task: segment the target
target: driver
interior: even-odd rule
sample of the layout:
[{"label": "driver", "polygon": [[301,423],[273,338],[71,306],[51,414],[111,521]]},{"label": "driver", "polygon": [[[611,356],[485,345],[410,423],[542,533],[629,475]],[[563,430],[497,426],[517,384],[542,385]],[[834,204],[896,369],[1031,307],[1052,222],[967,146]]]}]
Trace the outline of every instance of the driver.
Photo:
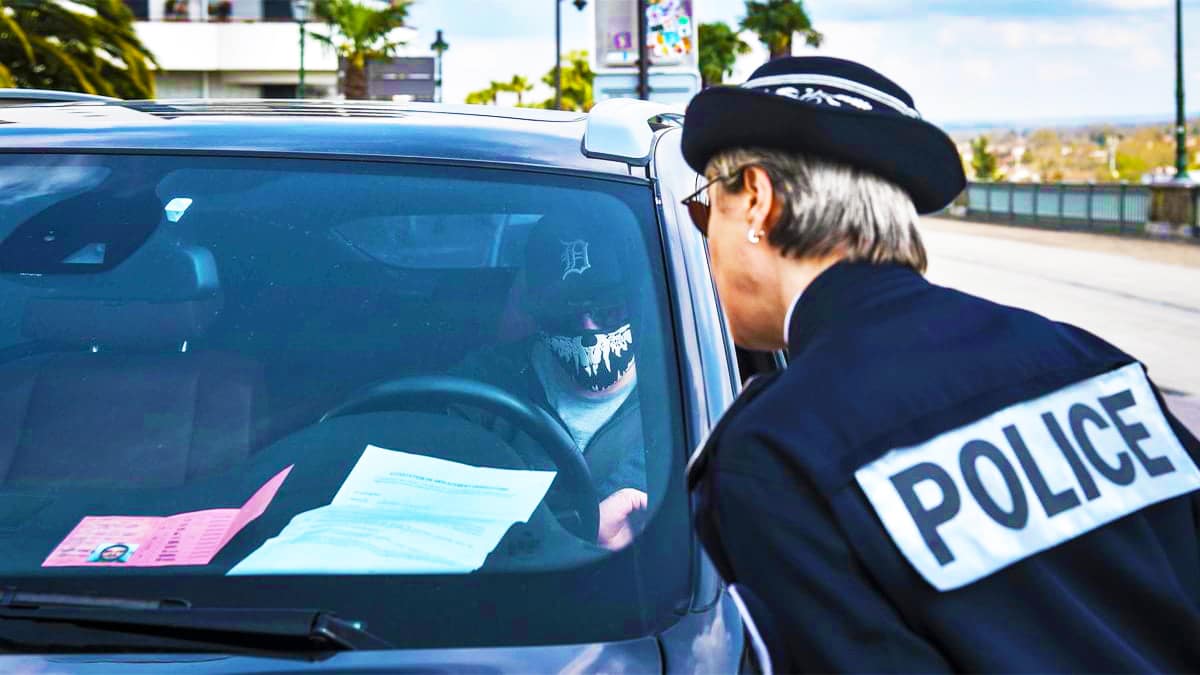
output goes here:
[{"label": "driver", "polygon": [[[622,269],[620,244],[612,233],[601,236],[575,221],[547,215],[532,228],[526,248],[524,308],[533,319],[537,329],[530,338],[474,352],[454,372],[482,381],[530,398],[564,426],[586,460],[601,500],[598,544],[615,551],[631,543],[647,507],[645,463],[635,361],[637,330]],[[532,467],[554,467],[528,438],[513,439],[513,444]]]}]

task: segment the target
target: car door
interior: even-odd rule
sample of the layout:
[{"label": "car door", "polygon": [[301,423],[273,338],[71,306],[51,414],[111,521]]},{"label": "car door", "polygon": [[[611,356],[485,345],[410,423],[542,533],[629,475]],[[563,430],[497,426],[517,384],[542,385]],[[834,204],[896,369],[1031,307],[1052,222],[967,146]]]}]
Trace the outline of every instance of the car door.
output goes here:
[{"label": "car door", "polygon": [[[670,264],[676,266],[675,279],[686,280],[686,289],[680,289],[676,302],[683,345],[680,352],[691,362],[684,368],[685,381],[690,375],[704,404],[705,429],[699,431],[696,449],[750,377],[786,368],[786,355],[784,351],[764,352],[745,350],[735,346],[710,272],[707,242],[694,226],[681,200],[703,184],[702,178],[687,165],[680,148],[681,130],[672,129],[658,135],[651,166]],[[733,672],[746,663],[748,640],[739,611],[742,604],[721,580],[703,551],[697,544],[692,607],[686,620],[662,635],[668,672],[714,671]],[[697,631],[709,634],[715,646],[709,658],[720,660],[705,662],[695,646],[700,642],[694,637]],[[726,642],[714,637],[720,631]]]}]

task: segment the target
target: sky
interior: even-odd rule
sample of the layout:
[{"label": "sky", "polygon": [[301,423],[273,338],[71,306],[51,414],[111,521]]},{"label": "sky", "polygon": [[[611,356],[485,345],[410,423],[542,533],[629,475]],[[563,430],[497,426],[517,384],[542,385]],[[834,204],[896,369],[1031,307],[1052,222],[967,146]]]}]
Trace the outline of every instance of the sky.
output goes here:
[{"label": "sky", "polygon": [[[804,4],[814,24],[827,38],[819,49],[797,46],[796,55],[823,55],[854,59],[874,68],[909,90],[925,118],[944,124],[961,123],[1148,118],[1174,118],[1174,0],[805,0]],[[443,62],[444,100],[461,103],[468,92],[519,73],[536,82],[554,63],[554,0],[416,0],[409,21],[418,31],[412,53],[426,51],[439,27],[450,45]],[[1186,77],[1190,111],[1200,111],[1200,0],[1183,0]],[[563,50],[594,49],[593,7],[578,12],[569,0],[562,0]],[[724,21],[734,27],[744,14],[744,0],[693,0],[696,22]],[[730,83],[743,81],[767,59],[765,50],[749,32],[743,37],[755,50],[739,60]],[[553,92],[539,83],[530,100],[547,99]]]}]

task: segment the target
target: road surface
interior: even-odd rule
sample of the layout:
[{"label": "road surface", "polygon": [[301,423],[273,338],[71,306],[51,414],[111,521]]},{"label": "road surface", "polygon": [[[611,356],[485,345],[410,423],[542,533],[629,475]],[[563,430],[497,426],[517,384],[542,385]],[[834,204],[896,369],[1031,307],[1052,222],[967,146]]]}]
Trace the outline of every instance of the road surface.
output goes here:
[{"label": "road surface", "polygon": [[1200,432],[1200,245],[1151,241],[1083,234],[1035,230],[930,218],[923,221],[922,230],[930,257],[930,280],[1005,304],[1026,308],[1057,320],[1074,324],[1099,335],[1145,363],[1153,380],[1168,396],[1168,405],[1195,432]]}]

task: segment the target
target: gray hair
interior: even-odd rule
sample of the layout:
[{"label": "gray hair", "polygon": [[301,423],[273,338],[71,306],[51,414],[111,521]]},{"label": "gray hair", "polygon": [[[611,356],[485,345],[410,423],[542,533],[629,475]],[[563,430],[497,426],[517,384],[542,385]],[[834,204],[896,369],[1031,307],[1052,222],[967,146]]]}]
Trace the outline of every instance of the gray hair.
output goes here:
[{"label": "gray hair", "polygon": [[836,253],[844,255],[846,260],[901,264],[923,273],[927,266],[926,252],[917,228],[919,217],[910,196],[896,185],[884,179],[841,163],[811,156],[764,149],[730,149],[718,153],[709,161],[706,172],[709,178],[728,175],[731,179],[722,182],[726,189],[737,194],[744,186],[739,170],[749,165],[761,166],[767,172],[782,207],[781,214],[767,240],[785,256],[797,258],[822,258]]}]

